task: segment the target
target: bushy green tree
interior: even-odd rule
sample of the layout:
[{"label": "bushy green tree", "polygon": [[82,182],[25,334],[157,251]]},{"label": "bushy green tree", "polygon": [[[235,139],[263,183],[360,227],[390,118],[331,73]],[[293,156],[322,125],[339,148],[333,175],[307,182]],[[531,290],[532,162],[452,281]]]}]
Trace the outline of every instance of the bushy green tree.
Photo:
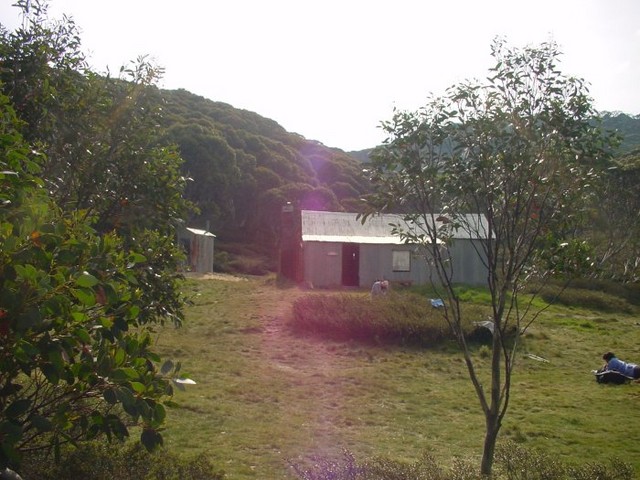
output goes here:
[{"label": "bushy green tree", "polygon": [[152,349],[151,327],[164,321],[180,325],[184,300],[179,289],[180,276],[176,268],[182,257],[175,244],[175,228],[188,206],[182,196],[185,180],[180,173],[181,160],[175,149],[160,143],[161,133],[157,128],[158,92],[152,84],[158,73],[156,68],[142,60],[123,72],[129,81],[101,77],[85,69],[74,24],[68,17],[57,23],[47,20],[45,2],[18,1],[25,16],[23,26],[14,32],[0,31],[0,122],[0,430],[0,467],[19,463],[22,452],[50,447],[57,453],[62,443],[103,436],[125,439],[130,425],[141,425],[141,441],[150,449],[162,442],[161,430],[165,415],[163,402],[171,396],[180,365],[162,361]]},{"label": "bushy green tree", "polygon": [[19,118],[24,121],[20,129],[26,141],[37,146],[45,155],[41,175],[57,204],[66,211],[83,210],[99,231],[104,232],[114,229],[125,234],[146,228],[172,228],[184,216],[190,204],[181,197],[187,182],[181,172],[182,161],[175,147],[162,143],[163,130],[159,128],[162,105],[160,93],[154,84],[162,74],[162,69],[142,57],[120,70],[120,78],[98,75],[88,69],[81,48],[78,30],[72,19],[66,17],[59,22],[48,19],[46,1],[18,1],[23,13],[23,25],[14,31],[1,30],[0,41],[2,91],[9,97]]},{"label": "bushy green tree", "polygon": [[[485,81],[469,81],[453,86],[418,112],[398,112],[384,126],[389,139],[372,153],[371,179],[377,186],[377,193],[371,200],[372,210],[406,211],[406,220],[419,227],[414,231],[408,231],[398,224],[397,230],[408,242],[422,245],[438,277],[433,280],[445,301],[443,313],[458,341],[470,378],[484,414],[486,427],[481,472],[490,475],[498,434],[509,405],[512,373],[515,368],[519,337],[540,313],[518,295],[531,277],[540,280],[556,274],[573,275],[593,261],[583,255],[590,250],[574,236],[581,228],[600,172],[607,164],[611,138],[603,133],[594,122],[597,116],[583,81],[563,75],[557,68],[559,49],[553,42],[519,49],[509,47],[499,39],[491,46],[495,64]],[[491,295],[493,334],[492,353],[487,372],[474,362],[462,328],[463,314],[453,283],[454,267],[458,259],[450,257],[448,248],[454,231],[467,233],[470,238],[484,238],[475,251],[487,270],[486,283]]]},{"label": "bushy green tree", "polygon": [[146,271],[155,269],[158,262],[124,245],[122,239],[113,233],[99,235],[80,214],[62,212],[48,195],[38,175],[43,158],[32,151],[15,128],[16,120],[6,98],[1,96],[0,192],[2,203],[0,212],[0,325],[0,466],[18,463],[21,452],[53,446],[57,451],[61,443],[105,434],[110,437],[125,438],[129,422],[143,425],[142,441],[149,447],[161,442],[160,428],[165,416],[162,400],[172,394],[171,377],[177,369],[170,362],[160,366],[160,359],[152,350],[149,326],[163,317],[149,307],[149,291],[144,283]]}]

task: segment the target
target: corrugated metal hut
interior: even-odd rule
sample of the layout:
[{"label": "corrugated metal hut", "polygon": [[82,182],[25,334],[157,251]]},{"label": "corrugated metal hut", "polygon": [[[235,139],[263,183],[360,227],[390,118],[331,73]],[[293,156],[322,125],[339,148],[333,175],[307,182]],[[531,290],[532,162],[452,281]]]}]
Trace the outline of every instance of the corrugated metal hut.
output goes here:
[{"label": "corrugated metal hut", "polygon": [[187,254],[188,267],[190,271],[200,273],[208,273],[213,272],[214,256],[214,243],[216,236],[212,233],[206,230],[191,228],[185,228],[179,235],[179,240]]},{"label": "corrugated metal hut", "polygon": [[[303,210],[300,214],[299,262],[302,272],[298,272],[298,279],[302,278],[304,282],[315,287],[335,287],[339,286],[370,287],[376,279],[385,279],[394,283],[425,284],[436,280],[435,271],[429,265],[417,245],[405,244],[399,236],[392,234],[391,224],[404,224],[402,216],[387,214],[372,216],[363,224],[354,213],[309,211]],[[447,247],[454,267],[454,282],[473,285],[486,283],[487,268],[478,256],[474,242],[483,242],[487,236],[476,232],[486,232],[486,222],[483,216],[464,216],[479,227],[471,234],[461,228],[453,232],[453,238]]]}]

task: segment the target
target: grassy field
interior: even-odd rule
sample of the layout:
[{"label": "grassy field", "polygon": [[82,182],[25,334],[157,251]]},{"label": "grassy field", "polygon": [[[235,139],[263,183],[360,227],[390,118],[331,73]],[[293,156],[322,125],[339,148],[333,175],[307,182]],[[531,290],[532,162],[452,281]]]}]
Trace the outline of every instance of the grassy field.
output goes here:
[{"label": "grassy field", "polygon": [[[317,292],[277,287],[273,278],[236,279],[229,277],[189,279],[184,287],[193,300],[182,329],[164,328],[158,334],[158,347],[163,355],[182,362],[183,370],[198,383],[175,395],[179,407],[170,410],[164,444],[174,451],[189,454],[203,452],[232,479],[271,479],[294,478],[288,463],[309,464],[315,455],[340,457],[345,448],[361,460],[378,455],[411,462],[428,451],[446,467],[457,457],[478,461],[483,439],[483,417],[463,364],[450,345],[424,349],[342,343],[293,335],[287,326],[293,300],[302,295],[313,295]],[[640,361],[639,314],[610,312],[605,314],[586,310],[551,307],[531,329],[524,340],[523,351],[549,360],[545,363],[522,355],[515,374],[510,408],[500,437],[556,454],[567,462],[606,462],[614,456],[632,463],[640,475],[640,384],[609,386],[596,384],[590,371],[600,366],[602,352],[613,349],[622,359]]]}]

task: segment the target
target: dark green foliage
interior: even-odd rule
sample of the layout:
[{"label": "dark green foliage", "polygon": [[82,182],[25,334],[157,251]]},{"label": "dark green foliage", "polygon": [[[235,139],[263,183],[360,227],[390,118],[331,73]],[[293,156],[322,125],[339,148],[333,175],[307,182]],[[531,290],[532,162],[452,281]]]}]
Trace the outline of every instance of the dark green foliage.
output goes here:
[{"label": "dark green foliage", "polygon": [[603,127],[607,129],[615,131],[623,138],[619,147],[620,152],[625,153],[637,148],[640,146],[640,115],[633,116],[622,113],[618,113],[602,112]]},{"label": "dark green foliage", "polygon": [[263,245],[254,245],[243,243],[240,241],[237,242],[216,244],[216,249],[214,263],[214,267],[217,272],[252,275],[264,275],[277,269],[276,262],[274,258],[269,254],[273,253]]},{"label": "dark green foliage", "polygon": [[[425,297],[409,293],[393,293],[377,298],[369,298],[369,296],[340,294],[332,295],[315,294],[302,297],[294,302],[292,326],[297,332],[318,335],[336,340],[353,340],[371,343],[386,344],[398,344],[420,346],[434,346],[453,339],[441,310],[433,308]],[[468,307],[469,319],[482,320],[485,316],[479,307]],[[465,329],[468,335],[475,330],[470,322]]]},{"label": "dark green foliage", "polygon": [[111,480],[115,479],[128,480],[222,480],[225,475],[211,464],[204,455],[193,457],[178,456],[164,450],[149,453],[139,444],[124,446],[115,444],[107,445],[95,443],[87,443],[76,449],[72,449],[64,452],[63,461],[58,464],[52,465],[49,458],[43,455],[33,455],[29,457],[22,472],[23,477],[32,480]]},{"label": "dark green foliage", "polygon": [[224,242],[241,235],[243,243],[263,244],[270,247],[269,256],[277,258],[275,248],[282,205],[290,202],[302,208],[321,210],[358,211],[361,196],[369,192],[370,188],[358,161],[338,149],[332,149],[287,132],[278,124],[255,113],[237,109],[225,103],[211,101],[183,90],[163,91],[165,117],[163,121],[168,128],[166,139],[177,145],[184,160],[184,174],[192,179],[187,189],[187,197],[200,208],[200,214],[192,218],[192,223],[203,225],[208,221],[212,229]]}]

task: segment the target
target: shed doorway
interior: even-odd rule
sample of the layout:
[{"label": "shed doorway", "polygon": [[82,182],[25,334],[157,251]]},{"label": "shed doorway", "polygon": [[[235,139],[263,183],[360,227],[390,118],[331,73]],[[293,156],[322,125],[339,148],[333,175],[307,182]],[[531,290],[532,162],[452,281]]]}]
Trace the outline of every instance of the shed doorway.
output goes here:
[{"label": "shed doorway", "polygon": [[357,287],[359,286],[359,257],[360,245],[355,243],[344,243],[342,246],[342,286]]}]

